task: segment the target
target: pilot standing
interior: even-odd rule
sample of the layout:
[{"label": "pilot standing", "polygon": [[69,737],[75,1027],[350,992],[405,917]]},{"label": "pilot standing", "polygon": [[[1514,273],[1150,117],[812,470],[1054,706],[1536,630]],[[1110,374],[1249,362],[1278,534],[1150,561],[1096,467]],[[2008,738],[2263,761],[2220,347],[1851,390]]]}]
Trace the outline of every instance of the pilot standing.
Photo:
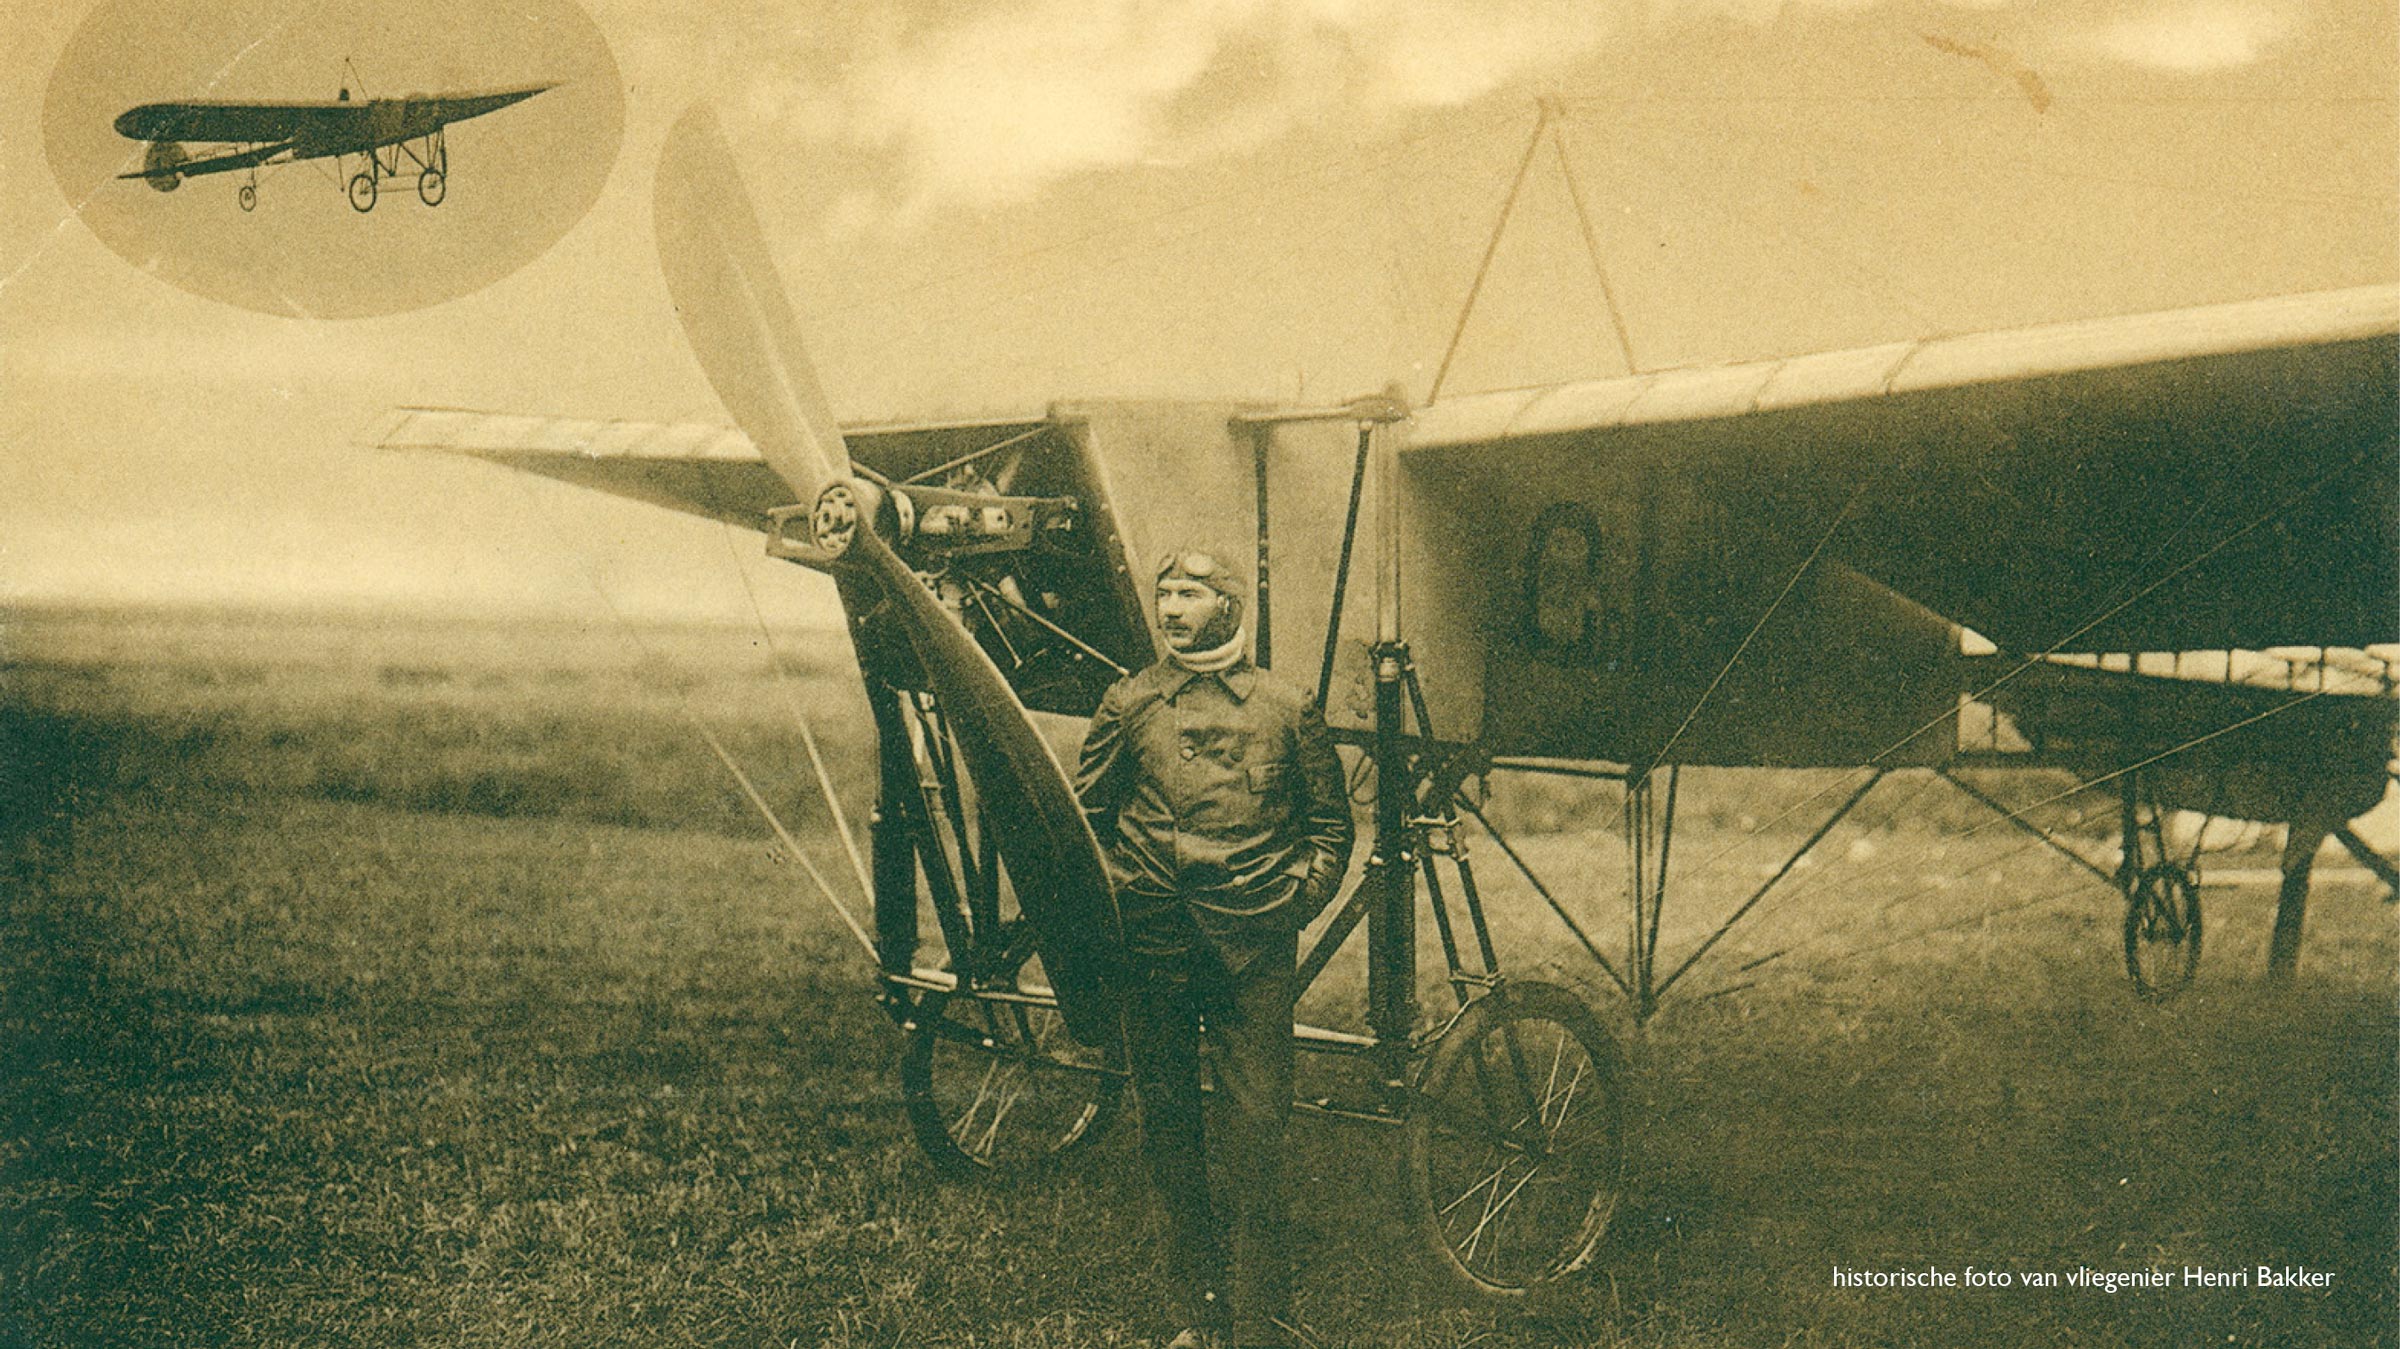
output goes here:
[{"label": "pilot standing", "polygon": [[[1235,1349],[1303,1343],[1292,1316],[1283,1144],[1292,1101],[1298,931],[1333,897],[1347,868],[1355,836],[1341,767],[1319,710],[1308,693],[1252,663],[1248,650],[1246,579],[1223,554],[1187,547],[1164,555],[1156,568],[1154,599],[1168,657],[1115,683],[1102,698],[1083,747],[1075,784],[1117,889],[1129,957],[1127,1041],[1143,1117],[1143,1150],[1167,1216],[1169,1280],[1181,1329],[1169,1349],[1202,1349],[1229,1333]],[[1224,1126],[1213,1152],[1224,1185],[1211,1195],[1197,1037],[1203,1017],[1214,1047]]]}]

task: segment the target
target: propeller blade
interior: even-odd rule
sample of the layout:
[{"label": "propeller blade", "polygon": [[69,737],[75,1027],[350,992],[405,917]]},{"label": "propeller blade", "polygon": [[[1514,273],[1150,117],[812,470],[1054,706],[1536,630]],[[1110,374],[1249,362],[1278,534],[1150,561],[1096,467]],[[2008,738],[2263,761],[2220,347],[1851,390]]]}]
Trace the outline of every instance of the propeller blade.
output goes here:
[{"label": "propeller blade", "polygon": [[990,815],[1000,848],[1070,1034],[1086,1045],[1113,1044],[1118,1031],[1113,977],[1122,940],[1121,921],[1095,836],[1059,761],[988,654],[882,538],[863,528],[849,555],[874,576],[895,608]]},{"label": "propeller blade", "polygon": [[662,272],[691,348],[723,405],[802,503],[813,503],[825,485],[850,475],[848,451],[802,342],[799,327],[729,148],[713,111],[698,103],[677,119],[664,144],[653,190],[654,231]]},{"label": "propeller blade", "polygon": [[[873,578],[914,650],[980,792],[991,805],[990,820],[1070,1033],[1088,1045],[1112,1044],[1118,1030],[1112,976],[1122,934],[1100,850],[1064,770],[995,663],[874,526],[878,510],[865,511],[843,561]],[[697,107],[681,117],[667,138],[657,179],[654,211],[662,269],[694,352],[726,408],[802,503],[816,503],[824,486],[851,478],[849,458],[714,114]],[[878,489],[853,481],[856,492],[872,497]]]}]

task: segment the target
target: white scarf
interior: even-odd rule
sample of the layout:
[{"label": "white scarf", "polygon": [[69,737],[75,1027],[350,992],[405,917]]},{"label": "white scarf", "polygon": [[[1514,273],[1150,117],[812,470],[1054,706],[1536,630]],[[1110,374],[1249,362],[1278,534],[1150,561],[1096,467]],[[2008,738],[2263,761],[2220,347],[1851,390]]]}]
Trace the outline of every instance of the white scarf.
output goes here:
[{"label": "white scarf", "polygon": [[1238,627],[1234,634],[1222,645],[1206,651],[1186,651],[1169,648],[1169,657],[1179,668],[1195,674],[1220,674],[1232,668],[1240,662],[1245,653],[1247,630]]}]

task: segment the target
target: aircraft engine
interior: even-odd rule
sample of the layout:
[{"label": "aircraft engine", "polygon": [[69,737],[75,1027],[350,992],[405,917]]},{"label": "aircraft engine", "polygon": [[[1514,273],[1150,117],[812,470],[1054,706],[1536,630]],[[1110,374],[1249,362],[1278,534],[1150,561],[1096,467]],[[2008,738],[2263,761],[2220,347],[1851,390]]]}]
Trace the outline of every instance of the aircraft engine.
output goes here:
[{"label": "aircraft engine", "polygon": [[181,176],[171,173],[159,173],[158,171],[176,168],[191,161],[189,153],[179,141],[155,141],[150,144],[144,160],[144,171],[158,175],[145,179],[153,189],[160,192],[171,192],[180,185]]}]

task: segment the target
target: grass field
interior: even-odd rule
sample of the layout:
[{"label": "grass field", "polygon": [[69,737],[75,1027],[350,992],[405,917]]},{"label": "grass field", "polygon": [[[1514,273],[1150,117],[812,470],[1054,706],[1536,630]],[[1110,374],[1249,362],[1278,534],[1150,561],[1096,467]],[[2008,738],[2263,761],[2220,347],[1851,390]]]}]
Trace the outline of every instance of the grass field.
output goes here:
[{"label": "grass field", "polygon": [[[807,786],[791,709],[811,711],[840,786],[863,801],[869,741],[841,656],[792,634],[610,633],[21,614],[0,627],[0,675],[0,1344],[114,1346],[224,1344],[1051,1346],[1159,1343],[1154,1234],[1129,1122],[1054,1172],[974,1184],[939,1180],[910,1143],[893,1070],[900,1039],[871,1002],[865,963],[734,791],[694,724],[720,735],[831,871],[830,827]],[[1447,1302],[1404,1233],[1386,1134],[1304,1119],[1295,1152],[1304,1316],[1333,1343],[1357,1346],[2367,1345],[2400,1340],[2394,917],[2365,885],[2321,884],[2299,984],[2273,991],[2258,982],[2271,894],[2213,889],[2201,979],[2175,1004],[2142,1005],[2125,990],[2109,896],[1915,778],[1897,779],[1692,979],[1685,999],[1637,1036],[1554,921],[1480,853],[1511,965],[1590,991],[1631,1051],[1631,1197],[1594,1269],[1537,1310],[1500,1314]],[[1662,944],[1684,950],[1804,832],[1821,774],[1694,777],[1676,855],[1692,876]],[[1834,1268],[2010,1270],[2307,1267],[2335,1276],[2328,1289],[1837,1289]],[[1616,845],[1545,789],[1502,799],[1545,875],[1614,877]],[[1358,974],[1346,959],[1306,1006],[1311,1019],[1355,1026]]]}]

